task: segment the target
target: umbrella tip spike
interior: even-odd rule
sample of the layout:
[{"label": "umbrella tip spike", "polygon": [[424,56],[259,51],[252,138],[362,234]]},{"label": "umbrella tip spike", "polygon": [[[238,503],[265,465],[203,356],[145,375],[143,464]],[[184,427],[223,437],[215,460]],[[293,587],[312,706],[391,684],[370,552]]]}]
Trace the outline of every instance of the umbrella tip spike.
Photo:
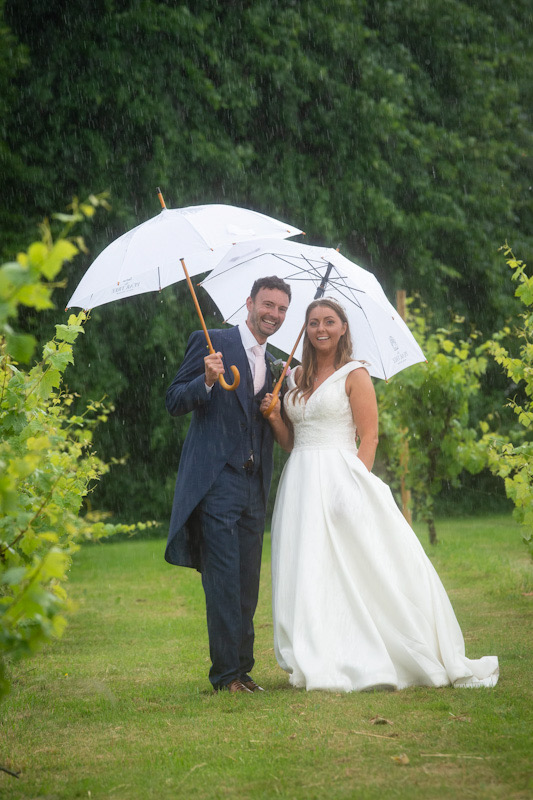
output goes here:
[{"label": "umbrella tip spike", "polygon": [[165,209],[166,207],[165,201],[164,201],[160,187],[157,187],[156,189],[157,195],[161,205],[162,209]]}]

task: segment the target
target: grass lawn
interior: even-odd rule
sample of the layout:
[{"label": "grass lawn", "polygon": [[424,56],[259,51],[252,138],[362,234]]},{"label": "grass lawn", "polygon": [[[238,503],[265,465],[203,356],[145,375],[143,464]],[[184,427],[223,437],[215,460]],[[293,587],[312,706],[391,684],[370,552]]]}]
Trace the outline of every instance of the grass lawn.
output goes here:
[{"label": "grass lawn", "polygon": [[[203,594],[199,574],[163,562],[163,540],[131,541],[88,546],[77,555],[71,574],[70,593],[78,605],[63,639],[15,669],[13,691],[0,709],[0,764],[20,773],[19,779],[0,771],[0,797],[29,800],[72,800],[76,798],[131,800],[186,798],[306,798],[403,798],[407,800],[533,798],[532,744],[532,568],[516,525],[506,517],[440,520],[437,529],[441,542],[430,556],[448,591],[465,635],[468,656],[499,655],[501,678],[495,689],[410,689],[394,693],[334,694],[291,689],[273,654],[270,602],[270,539],[266,536],[260,600],[256,620],[256,680],[268,690],[264,695],[237,697],[212,693],[207,678],[209,665]],[[427,539],[424,529],[416,528],[424,544]],[[376,716],[387,721],[376,725]]]}]

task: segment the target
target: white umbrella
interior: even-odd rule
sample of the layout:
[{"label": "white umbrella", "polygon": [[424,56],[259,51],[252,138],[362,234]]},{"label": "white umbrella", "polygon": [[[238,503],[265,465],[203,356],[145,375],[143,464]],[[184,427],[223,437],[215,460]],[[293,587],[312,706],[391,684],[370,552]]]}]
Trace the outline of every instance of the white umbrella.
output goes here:
[{"label": "white umbrella", "polygon": [[229,247],[236,242],[261,238],[284,238],[302,233],[299,229],[255,211],[228,205],[213,204],[174,209],[163,208],[159,214],[122,235],[106,247],[89,267],[67,304],[67,308],[74,307],[89,309],[123,298],[152,291],[157,291],[185,278],[179,261],[185,258],[189,275],[195,275],[209,270],[218,263]]},{"label": "white umbrella", "polygon": [[368,362],[368,370],[372,376],[386,380],[407,367],[426,360],[422,351],[405,322],[391,304],[374,275],[343,256],[337,250],[291,242],[264,239],[252,242],[245,242],[234,245],[201,284],[213,299],[224,316],[226,322],[235,325],[246,319],[246,306],[241,302],[242,294],[235,289],[245,283],[250,286],[256,278],[272,275],[276,275],[291,284],[292,300],[283,326],[269,338],[269,342],[288,354],[293,348],[295,358],[301,360],[302,344],[292,347],[301,335],[306,308],[315,297],[330,297],[340,303],[347,313],[354,345],[353,358]]},{"label": "white umbrella", "polygon": [[[130,230],[108,245],[89,267],[67,304],[67,308],[74,307],[89,309],[123,298],[161,289],[186,278],[206,338],[209,352],[214,352],[190,277],[211,269],[235,242],[258,239],[266,236],[282,239],[302,233],[300,229],[255,211],[230,205],[216,204],[173,209],[166,208],[160,189],[157,189],[162,208],[159,215]],[[225,389],[236,389],[239,383],[239,371],[233,366],[234,383],[230,386],[221,375],[218,380]]]}]

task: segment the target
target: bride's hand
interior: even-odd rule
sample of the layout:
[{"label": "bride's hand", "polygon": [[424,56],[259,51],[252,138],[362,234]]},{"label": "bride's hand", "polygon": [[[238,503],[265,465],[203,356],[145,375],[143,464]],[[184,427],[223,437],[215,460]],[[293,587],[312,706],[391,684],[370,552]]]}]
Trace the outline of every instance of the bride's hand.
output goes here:
[{"label": "bride's hand", "polygon": [[[281,417],[281,405],[280,401],[279,396],[276,396],[276,402],[271,411],[267,419],[273,421]],[[271,405],[274,397],[273,393],[266,393],[261,403],[260,408],[261,413],[264,415]]]}]

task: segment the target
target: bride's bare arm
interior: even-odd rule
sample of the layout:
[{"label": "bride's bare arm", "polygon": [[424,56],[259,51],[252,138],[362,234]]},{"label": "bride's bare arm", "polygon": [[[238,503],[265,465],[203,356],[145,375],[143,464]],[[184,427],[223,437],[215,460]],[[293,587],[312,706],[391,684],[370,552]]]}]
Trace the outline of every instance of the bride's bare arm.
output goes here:
[{"label": "bride's bare arm", "polygon": [[[279,445],[289,453],[293,449],[294,437],[292,426],[290,422],[284,418],[281,412],[281,404],[278,396],[276,404],[267,419],[273,431],[274,436]],[[262,411],[266,410],[271,405],[273,394],[266,394],[261,404],[260,409]]]},{"label": "bride's bare arm", "polygon": [[374,463],[375,454],[378,442],[378,411],[374,387],[367,369],[359,368],[350,373],[346,381],[346,389],[359,439],[358,456],[370,472]]}]

